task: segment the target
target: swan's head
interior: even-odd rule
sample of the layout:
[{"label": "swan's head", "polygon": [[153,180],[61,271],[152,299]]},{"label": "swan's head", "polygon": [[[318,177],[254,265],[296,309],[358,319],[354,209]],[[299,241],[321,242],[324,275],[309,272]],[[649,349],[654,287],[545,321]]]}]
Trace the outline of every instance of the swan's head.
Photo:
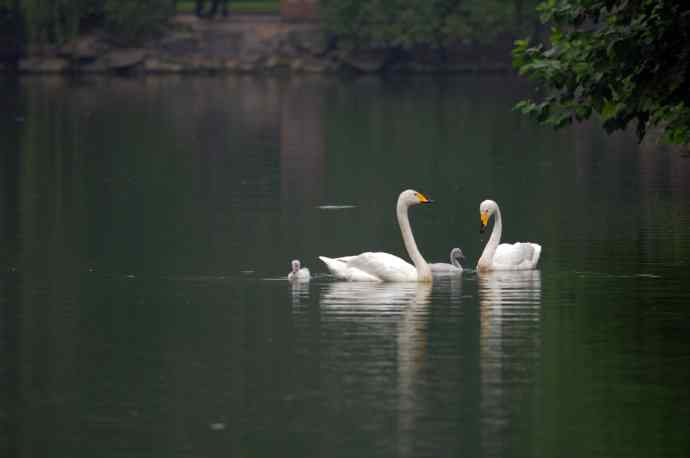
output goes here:
[{"label": "swan's head", "polygon": [[483,200],[480,205],[480,218],[481,220],[480,233],[483,233],[485,231],[489,221],[490,216],[492,216],[496,211],[498,207],[495,201],[491,200]]},{"label": "swan's head", "polygon": [[424,195],[416,191],[412,190],[404,190],[400,195],[398,199],[398,203],[406,206],[410,206],[422,204],[428,204],[433,202]]},{"label": "swan's head", "polygon": [[301,264],[299,260],[292,260],[291,264],[293,273],[297,273],[300,269],[301,268]]},{"label": "swan's head", "polygon": [[463,253],[461,249],[456,247],[451,250],[450,255],[451,264],[453,264],[453,261],[457,259],[458,263],[464,261],[465,259],[464,253]]}]

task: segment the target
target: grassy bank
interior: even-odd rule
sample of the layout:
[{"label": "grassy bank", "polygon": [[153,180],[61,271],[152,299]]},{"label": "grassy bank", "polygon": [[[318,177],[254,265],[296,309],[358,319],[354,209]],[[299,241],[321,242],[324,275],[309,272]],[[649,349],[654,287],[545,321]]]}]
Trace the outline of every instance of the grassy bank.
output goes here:
[{"label": "grassy bank", "polygon": [[[258,0],[250,1],[231,1],[229,3],[229,7],[230,13],[251,13],[274,14],[278,14],[280,10],[279,1],[275,0],[265,1]],[[177,11],[180,13],[188,13],[193,14],[195,11],[195,1],[178,1],[177,6]]]}]

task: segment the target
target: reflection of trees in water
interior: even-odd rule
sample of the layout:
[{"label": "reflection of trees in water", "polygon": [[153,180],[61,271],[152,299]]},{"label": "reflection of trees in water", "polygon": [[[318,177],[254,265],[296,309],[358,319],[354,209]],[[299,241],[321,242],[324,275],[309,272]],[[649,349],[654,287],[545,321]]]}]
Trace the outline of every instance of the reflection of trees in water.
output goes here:
[{"label": "reflection of trees in water", "polygon": [[540,271],[511,271],[482,273],[479,278],[480,322],[480,387],[481,443],[485,456],[501,455],[500,450],[508,428],[520,423],[513,416],[530,416],[521,411],[521,400],[525,398],[523,391],[530,386],[534,378],[533,357],[539,353],[539,328],[541,301],[541,280]]},{"label": "reflection of trees in water", "polygon": [[326,98],[326,90],[334,83],[322,77],[305,77],[290,78],[282,93],[280,133],[280,179],[281,235],[286,241],[285,246],[293,250],[286,256],[310,256],[315,259],[316,241],[322,234],[318,218],[314,211],[314,207],[323,202],[325,157],[324,135],[322,123],[324,99]]},{"label": "reflection of trees in water", "polygon": [[[65,440],[152,420],[159,447],[164,447],[170,427],[186,435],[182,412],[186,407],[202,416],[214,411],[209,402],[201,408],[182,400],[194,384],[192,366],[200,361],[193,346],[175,354],[181,361],[168,368],[148,367],[138,373],[137,362],[128,359],[142,349],[133,342],[125,346],[129,319],[141,320],[142,313],[156,314],[150,303],[124,304],[98,294],[115,294],[113,284],[98,292],[98,281],[86,276],[122,276],[151,269],[158,275],[180,269],[186,272],[222,272],[243,262],[244,250],[252,255],[263,249],[245,241],[249,239],[272,240],[270,216],[255,210],[275,205],[280,192],[279,149],[283,84],[277,79],[243,78],[87,78],[76,81],[60,78],[19,79],[14,115],[24,118],[12,124],[13,132],[0,164],[2,180],[0,192],[0,237],[3,270],[15,268],[20,272],[9,283],[3,280],[0,301],[0,349],[5,366],[0,376],[5,410],[0,416],[0,454],[29,456],[42,449],[36,438],[48,438],[45,448]],[[177,350],[176,343],[154,335],[155,345],[144,352],[158,362]],[[163,408],[181,409],[165,423],[150,406],[128,405],[135,399],[155,403],[171,403]],[[229,339],[245,349],[244,327],[233,328]],[[173,370],[176,387],[156,391],[167,372]],[[177,323],[174,315],[151,325],[153,332]],[[243,377],[233,377],[234,393],[246,391]],[[148,400],[143,391],[150,388],[161,398]],[[169,446],[181,446],[189,437],[180,437]],[[236,218],[236,208],[254,210]],[[102,353],[119,345],[118,355]],[[299,293],[295,297],[306,302],[309,296]],[[201,428],[214,419],[203,417]],[[129,391],[123,383],[136,381]],[[241,317],[231,323],[246,324]],[[231,353],[240,361],[239,351]],[[212,392],[225,392],[221,386]]]},{"label": "reflection of trees in water", "polygon": [[[612,256],[618,259],[616,268],[639,269],[641,265],[655,264],[660,259],[685,259],[689,251],[680,248],[684,235],[677,231],[668,232],[667,227],[680,227],[684,224],[681,217],[690,197],[690,162],[671,150],[655,144],[650,140],[638,145],[633,132],[617,133],[607,137],[596,122],[590,121],[574,125],[571,135],[574,153],[575,180],[572,186],[561,186],[562,192],[553,195],[554,204],[564,215],[560,223],[549,213],[544,223],[557,238],[550,245],[557,250],[563,250],[562,234],[568,234],[571,246],[569,251],[552,252],[552,257],[563,259],[573,258],[583,264],[572,266],[577,269],[592,268],[598,264],[608,265]],[[571,179],[572,172],[565,169],[556,173],[561,175],[561,183]],[[583,224],[592,221],[605,221],[605,224]],[[573,226],[572,220],[584,222]],[[676,243],[676,248],[670,249],[671,243]]]},{"label": "reflection of trees in water", "polygon": [[[15,186],[1,194],[23,200],[25,218],[61,217],[66,226],[74,226],[63,234],[77,238],[74,248],[85,249],[85,240],[105,254],[119,245],[119,252],[133,254],[153,250],[163,253],[156,263],[153,256],[143,260],[152,269],[179,264],[182,260],[164,259],[173,253],[163,247],[179,243],[174,239],[205,240],[208,252],[236,253],[234,269],[252,268],[252,260],[271,256],[266,245],[252,246],[240,241],[247,238],[275,239],[280,215],[266,213],[263,209],[274,208],[282,192],[295,196],[297,204],[304,208],[306,198],[319,199],[323,149],[320,145],[320,93],[312,83],[304,85],[297,79],[242,77],[220,78],[151,77],[136,79],[112,78],[87,78],[74,83],[62,78],[22,79],[20,93],[26,107],[19,137],[21,145],[9,154],[3,169],[17,179]],[[221,258],[211,256],[210,272],[227,271],[227,263]],[[7,202],[0,214],[19,203]],[[185,254],[209,258],[198,250]],[[87,217],[89,224],[76,224]],[[29,235],[22,243],[32,243]]]},{"label": "reflection of trees in water", "polygon": [[[42,156],[51,158],[59,140],[71,152],[82,147],[89,156],[89,167],[102,160],[102,169],[87,172],[116,173],[119,168],[134,175],[151,169],[161,173],[177,172],[177,178],[193,180],[194,192],[225,192],[226,198],[232,199],[235,192],[246,194],[277,196],[277,177],[270,175],[278,171],[279,128],[281,121],[281,97],[285,84],[276,79],[243,77],[219,78],[148,77],[139,79],[95,78],[74,85],[63,79],[39,79],[25,83],[23,89],[29,103],[26,118],[34,123],[41,136],[61,135],[43,143]],[[106,152],[117,151],[118,155],[94,154],[99,150]],[[74,168],[68,161],[64,166]]]},{"label": "reflection of trees in water", "polygon": [[325,91],[330,85],[326,79],[304,77],[291,79],[285,89],[283,101],[280,130],[281,138],[281,194],[283,204],[293,209],[320,203],[322,198],[325,155],[324,136],[322,122]]}]

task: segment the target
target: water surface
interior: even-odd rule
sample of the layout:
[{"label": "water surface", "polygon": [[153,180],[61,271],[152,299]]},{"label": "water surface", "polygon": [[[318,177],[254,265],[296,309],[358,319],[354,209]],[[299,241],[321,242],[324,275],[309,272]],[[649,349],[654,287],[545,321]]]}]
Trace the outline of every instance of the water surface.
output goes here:
[{"label": "water surface", "polygon": [[[519,81],[504,77],[404,78],[116,78],[32,78],[0,79],[0,380],[0,456],[116,457],[283,456],[687,457],[690,451],[687,427],[690,416],[690,158],[638,145],[629,135],[606,136],[592,123],[556,133],[540,128],[510,110],[515,101],[530,90]],[[479,233],[478,202],[491,197],[501,204],[506,241],[535,241],[544,245],[539,271],[480,275],[470,272],[429,285],[337,283],[328,277],[316,255],[337,256],[378,249],[406,257],[394,216],[395,198],[406,187],[433,197],[435,206],[411,209],[413,230],[426,259],[446,263],[450,248],[460,245],[472,267],[488,237]],[[317,275],[310,284],[293,286],[282,280],[297,257]]]}]

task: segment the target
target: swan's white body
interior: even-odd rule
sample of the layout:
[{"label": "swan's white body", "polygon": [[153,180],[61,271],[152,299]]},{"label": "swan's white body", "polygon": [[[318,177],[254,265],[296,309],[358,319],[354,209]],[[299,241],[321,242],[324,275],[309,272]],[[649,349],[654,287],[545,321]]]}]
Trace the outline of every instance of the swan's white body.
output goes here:
[{"label": "swan's white body", "polygon": [[506,270],[525,270],[534,269],[538,263],[542,248],[539,244],[528,242],[520,242],[512,244],[500,244],[500,240],[502,232],[502,220],[500,210],[497,203],[491,200],[485,200],[480,205],[480,214],[482,222],[482,232],[487,225],[490,216],[495,214],[494,226],[489,240],[477,264],[477,271]]},{"label": "swan's white body", "polygon": [[394,255],[382,252],[366,252],[358,255],[336,258],[318,257],[324,262],[331,273],[338,279],[350,281],[411,282],[428,282],[432,281],[431,269],[420,253],[413,237],[409,221],[408,210],[410,206],[430,202],[426,197],[415,191],[405,190],[399,196],[396,207],[396,214],[401,231],[403,240],[408,253],[414,264],[413,265]]},{"label": "swan's white body", "polygon": [[308,268],[301,268],[300,261],[298,260],[293,260],[291,264],[292,270],[287,277],[289,281],[306,282],[310,281],[310,272]]},{"label": "swan's white body", "polygon": [[429,264],[433,274],[455,274],[462,273],[463,269],[460,263],[464,256],[460,248],[453,248],[450,253],[450,264],[446,263],[435,263]]}]

